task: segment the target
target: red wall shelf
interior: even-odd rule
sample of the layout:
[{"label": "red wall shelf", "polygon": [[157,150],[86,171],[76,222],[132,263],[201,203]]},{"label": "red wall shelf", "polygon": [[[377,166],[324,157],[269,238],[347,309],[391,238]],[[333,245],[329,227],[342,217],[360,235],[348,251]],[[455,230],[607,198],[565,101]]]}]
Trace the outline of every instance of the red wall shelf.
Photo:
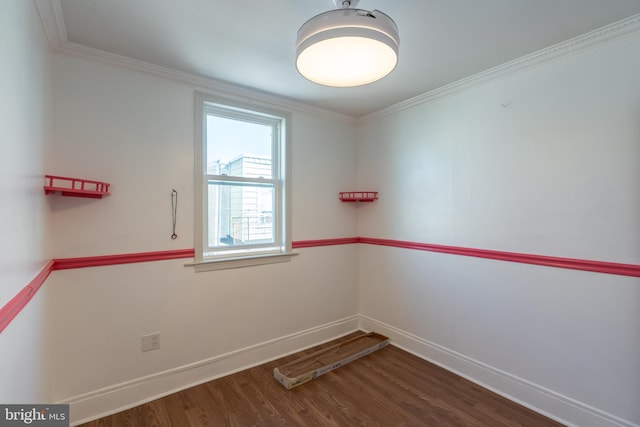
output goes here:
[{"label": "red wall shelf", "polygon": [[343,202],[372,202],[378,199],[378,192],[364,191],[359,191],[355,192],[339,192],[339,199]]},{"label": "red wall shelf", "polygon": [[105,182],[90,180],[49,175],[45,175],[45,181],[44,190],[46,195],[58,192],[63,196],[90,198],[97,198],[99,199],[106,195],[110,195],[109,190],[110,184]]}]

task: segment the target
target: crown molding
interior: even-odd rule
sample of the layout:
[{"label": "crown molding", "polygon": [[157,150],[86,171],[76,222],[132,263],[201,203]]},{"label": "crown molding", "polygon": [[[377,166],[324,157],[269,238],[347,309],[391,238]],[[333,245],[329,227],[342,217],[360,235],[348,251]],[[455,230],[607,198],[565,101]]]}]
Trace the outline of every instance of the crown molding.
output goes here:
[{"label": "crown molding", "polygon": [[640,14],[633,15],[624,19],[560,43],[548,47],[462,79],[364,116],[356,118],[299,102],[274,94],[236,85],[218,80],[153,64],[74,43],[68,41],[60,0],[34,0],[51,50],[56,53],[62,53],[80,57],[145,73],[192,85],[201,90],[244,101],[250,100],[278,106],[351,123],[363,124],[403,110],[455,94],[481,84],[564,57],[636,34],[640,32]]},{"label": "crown molding", "polygon": [[53,52],[57,51],[67,39],[66,29],[64,25],[60,0],[34,0],[48,43],[50,50]]},{"label": "crown molding", "polygon": [[440,98],[455,94],[481,84],[507,76],[560,58],[565,57],[627,37],[640,33],[640,13],[557,44],[548,47],[454,82],[425,93],[400,102],[378,111],[361,117],[357,120],[358,124],[363,124],[406,109],[431,102]]},{"label": "crown molding", "polygon": [[154,64],[105,51],[66,41],[56,52],[133,70],[179,82],[192,86],[197,90],[241,101],[268,106],[276,106],[281,108],[303,112],[355,124],[355,118],[328,110],[312,106],[292,100],[288,98],[251,88],[241,86],[210,78]]},{"label": "crown molding", "polygon": [[124,68],[187,84],[195,87],[195,89],[237,100],[270,106],[276,105],[281,108],[289,109],[355,124],[356,118],[321,108],[312,106],[275,94],[237,85],[187,72],[177,70],[86,46],[68,41],[60,0],[34,0],[51,50],[53,53],[65,54]]}]

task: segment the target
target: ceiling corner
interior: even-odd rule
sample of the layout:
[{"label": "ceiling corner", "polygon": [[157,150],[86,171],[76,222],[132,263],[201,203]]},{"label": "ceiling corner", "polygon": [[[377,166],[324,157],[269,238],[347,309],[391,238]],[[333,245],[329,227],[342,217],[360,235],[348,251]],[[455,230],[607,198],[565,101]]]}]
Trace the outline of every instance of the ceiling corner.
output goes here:
[{"label": "ceiling corner", "polygon": [[62,8],[60,0],[34,0],[50,49],[54,52],[62,48],[67,42],[67,35],[62,12]]}]

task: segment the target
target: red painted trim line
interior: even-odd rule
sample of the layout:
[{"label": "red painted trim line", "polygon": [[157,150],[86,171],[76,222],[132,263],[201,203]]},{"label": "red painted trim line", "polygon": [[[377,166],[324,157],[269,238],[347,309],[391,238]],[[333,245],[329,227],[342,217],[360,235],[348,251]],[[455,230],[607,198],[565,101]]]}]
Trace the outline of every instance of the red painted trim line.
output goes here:
[{"label": "red painted trim line", "polygon": [[[341,238],[294,241],[291,246],[295,249],[360,243],[451,254],[545,266],[635,277],[640,277],[640,265],[634,264],[626,264],[528,254],[442,245],[395,240],[361,237]],[[192,258],[196,255],[194,249],[176,250],[102,256],[58,259],[54,260],[53,270],[57,270],[122,264],[184,258]]]},{"label": "red painted trim line", "polygon": [[[186,249],[125,254],[85,257],[53,259],[54,263],[53,270],[58,270],[123,264],[185,258],[193,258],[195,255],[195,248]],[[292,242],[292,248],[303,248],[360,243],[359,237],[351,237],[349,238],[341,238],[314,240],[298,241]]]},{"label": "red painted trim line", "polygon": [[53,270],[59,270],[112,265],[145,262],[174,259],[191,258],[195,256],[195,249],[181,249],[179,250],[174,250],[150,252],[125,254],[99,256],[72,258],[55,259]]},{"label": "red painted trim line", "polygon": [[[556,257],[480,249],[375,238],[357,237],[296,241],[292,243],[293,248],[303,248],[360,243],[459,255],[553,267],[636,277],[640,277],[640,265]],[[53,270],[58,270],[154,261],[187,258],[192,258],[196,255],[194,249],[175,250],[100,256],[56,259],[49,261],[32,281],[22,289],[8,302],[0,310],[0,332],[2,332],[36,294]]]},{"label": "red painted trim line", "polygon": [[530,264],[552,267],[588,271],[609,274],[640,277],[640,265],[634,264],[626,264],[589,260],[556,257],[539,255],[518,253],[440,245],[394,240],[371,238],[359,238],[360,243],[418,250],[451,254]]},{"label": "red painted trim line", "polygon": [[294,249],[301,248],[328,246],[336,245],[351,244],[359,243],[361,238],[355,237],[351,237],[349,238],[338,238],[330,239],[310,240],[296,241],[292,242],[292,246]]},{"label": "red painted trim line", "polygon": [[35,295],[48,277],[53,269],[54,261],[49,261],[38,274],[28,285],[23,288],[8,302],[4,306],[0,308],[0,332],[2,332],[20,312]]}]

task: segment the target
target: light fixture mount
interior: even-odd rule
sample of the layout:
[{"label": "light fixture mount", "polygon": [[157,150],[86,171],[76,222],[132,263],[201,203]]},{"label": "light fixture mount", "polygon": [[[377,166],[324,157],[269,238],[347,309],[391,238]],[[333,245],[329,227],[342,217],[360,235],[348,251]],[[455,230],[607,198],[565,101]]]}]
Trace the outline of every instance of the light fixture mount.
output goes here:
[{"label": "light fixture mount", "polygon": [[360,0],[332,0],[338,8],[315,16],[302,25],[298,32],[296,47],[296,67],[302,76],[313,82],[327,86],[342,87],[361,86],[381,79],[395,69],[398,60],[399,38],[397,26],[389,16],[377,10],[370,11],[353,8]]},{"label": "light fixture mount", "polygon": [[360,0],[333,0],[333,2],[336,6],[336,8],[356,8]]}]

